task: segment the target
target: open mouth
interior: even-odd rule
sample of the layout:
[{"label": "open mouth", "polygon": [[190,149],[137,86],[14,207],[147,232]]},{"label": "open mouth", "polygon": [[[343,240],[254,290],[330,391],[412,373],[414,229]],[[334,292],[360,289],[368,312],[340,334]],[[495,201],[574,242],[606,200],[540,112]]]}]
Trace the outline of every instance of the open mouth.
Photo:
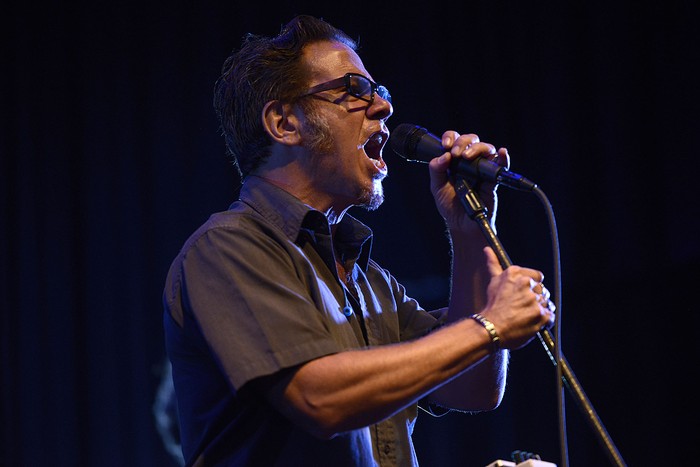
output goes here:
[{"label": "open mouth", "polygon": [[386,170],[386,165],[382,158],[382,150],[388,140],[388,133],[379,131],[372,134],[364,144],[363,149],[365,153],[378,169],[383,171]]}]

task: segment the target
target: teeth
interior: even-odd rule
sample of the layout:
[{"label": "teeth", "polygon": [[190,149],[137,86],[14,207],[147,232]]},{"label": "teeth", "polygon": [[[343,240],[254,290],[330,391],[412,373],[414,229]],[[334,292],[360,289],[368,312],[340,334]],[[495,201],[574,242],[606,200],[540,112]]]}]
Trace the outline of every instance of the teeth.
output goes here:
[{"label": "teeth", "polygon": [[384,142],[386,138],[382,133],[378,132],[373,134],[372,134],[364,144],[362,148],[365,152],[369,159],[371,159],[374,165],[382,171],[384,167],[383,161],[381,159],[381,151]]},{"label": "teeth", "polygon": [[369,144],[370,143],[374,144],[381,145],[384,140],[384,136],[380,133],[376,133],[370,136],[370,137],[365,144]]}]

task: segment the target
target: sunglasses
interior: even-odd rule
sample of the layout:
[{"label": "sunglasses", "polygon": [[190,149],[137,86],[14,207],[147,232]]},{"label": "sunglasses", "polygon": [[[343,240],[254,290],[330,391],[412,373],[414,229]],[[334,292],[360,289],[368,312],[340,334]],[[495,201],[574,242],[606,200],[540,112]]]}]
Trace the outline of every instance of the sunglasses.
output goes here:
[{"label": "sunglasses", "polygon": [[368,78],[360,74],[354,73],[347,73],[339,78],[313,86],[304,94],[299,97],[303,97],[324,91],[344,87],[346,92],[350,95],[369,103],[373,103],[375,93],[385,100],[391,103],[391,96],[387,88],[372,81]]}]

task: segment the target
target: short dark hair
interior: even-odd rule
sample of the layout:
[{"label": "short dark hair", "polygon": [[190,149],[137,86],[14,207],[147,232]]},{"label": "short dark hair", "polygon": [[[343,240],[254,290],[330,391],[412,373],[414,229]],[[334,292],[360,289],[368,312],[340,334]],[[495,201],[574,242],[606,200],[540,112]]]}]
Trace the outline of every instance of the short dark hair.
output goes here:
[{"label": "short dark hair", "polygon": [[214,90],[214,106],[227,147],[242,178],[258,168],[269,156],[271,141],[262,124],[262,110],[269,101],[276,100],[295,103],[308,85],[308,70],[301,64],[302,48],[313,43],[327,41],[342,43],[357,51],[357,43],[345,33],[321,19],[306,15],[299,15],[283,26],[276,38],[250,34],[246,35],[239,50],[232,53],[226,60]]}]

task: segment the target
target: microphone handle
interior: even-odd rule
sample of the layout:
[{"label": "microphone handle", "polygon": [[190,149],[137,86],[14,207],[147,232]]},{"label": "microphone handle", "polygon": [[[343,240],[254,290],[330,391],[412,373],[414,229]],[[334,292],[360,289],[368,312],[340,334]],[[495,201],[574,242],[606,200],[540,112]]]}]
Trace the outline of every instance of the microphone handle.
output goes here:
[{"label": "microphone handle", "polygon": [[[401,124],[394,131],[391,141],[392,148],[397,154],[410,162],[427,162],[445,152],[440,138],[429,132],[426,128],[409,124]],[[500,184],[521,191],[532,191],[536,188],[537,184],[518,174],[514,173],[492,161],[481,156],[473,160],[458,159],[453,162],[450,170],[455,174],[467,175],[480,180],[486,180],[496,184]]]}]

